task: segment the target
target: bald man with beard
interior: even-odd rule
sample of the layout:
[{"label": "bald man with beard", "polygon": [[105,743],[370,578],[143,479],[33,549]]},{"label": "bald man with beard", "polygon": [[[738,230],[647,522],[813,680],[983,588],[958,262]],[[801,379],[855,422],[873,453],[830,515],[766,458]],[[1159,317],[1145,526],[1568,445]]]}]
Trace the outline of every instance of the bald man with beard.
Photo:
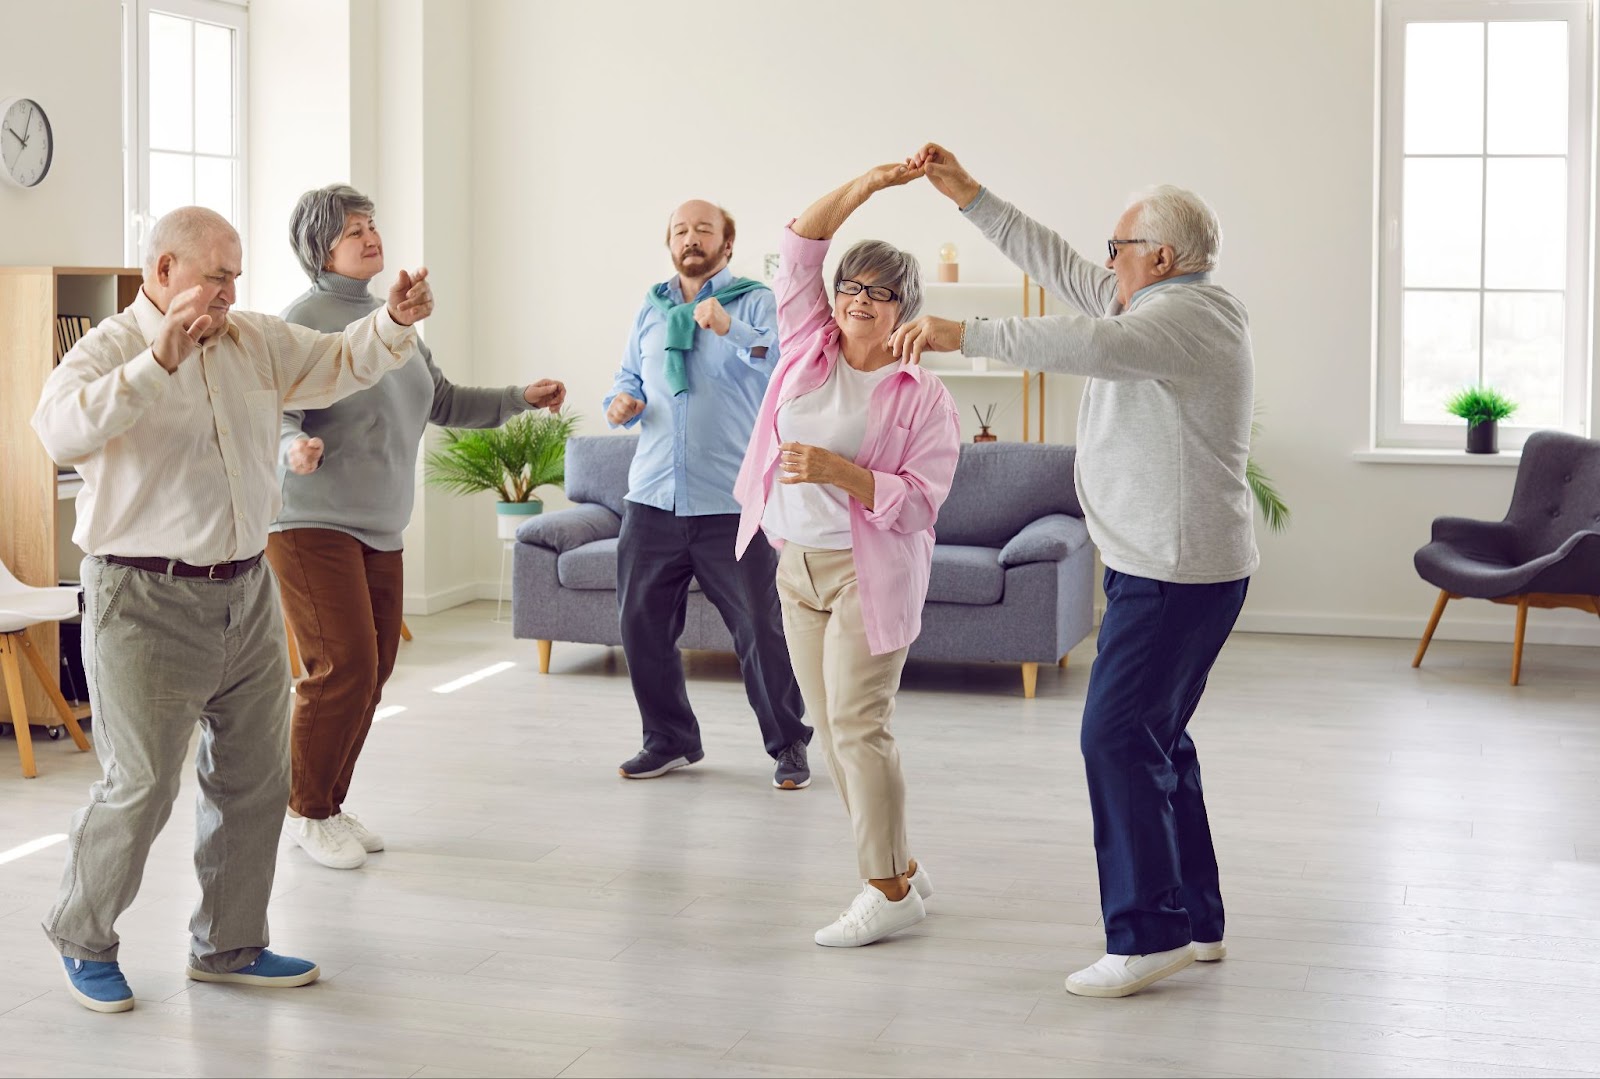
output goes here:
[{"label": "bald man with beard", "polygon": [[643,748],[618,770],[626,779],[650,779],[699,761],[704,755],[699,725],[689,700],[677,641],[685,625],[688,590],[693,577],[728,626],[767,753],[777,761],[772,785],[783,790],[801,790],[811,782],[805,751],[813,731],[802,720],[804,706],[788,658],[775,582],[776,552],[758,544],[741,560],[734,555],[740,508],[732,491],[761,402],[779,357],[775,298],[768,287],[729,272],[736,225],[725,209],[699,199],[681,205],[668,220],[666,243],[677,275],[650,288],[633,325],[611,393],[604,402],[609,425],[639,429],[640,442],[632,464],[617,553],[620,631],[643,727]]}]

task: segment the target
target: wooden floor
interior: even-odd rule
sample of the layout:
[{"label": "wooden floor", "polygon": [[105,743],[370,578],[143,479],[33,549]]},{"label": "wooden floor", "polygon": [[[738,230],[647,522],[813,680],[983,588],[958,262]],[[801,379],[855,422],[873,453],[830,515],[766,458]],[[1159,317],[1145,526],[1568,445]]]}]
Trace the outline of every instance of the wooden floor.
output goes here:
[{"label": "wooden floor", "polygon": [[[1412,641],[1237,636],[1225,651],[1195,725],[1228,899],[1230,955],[1121,1002],[1067,997],[1061,978],[1102,951],[1088,810],[1076,735],[1092,648],[1080,648],[1069,671],[1041,670],[1038,699],[1025,702],[1015,669],[912,665],[896,721],[910,787],[913,848],[938,885],[926,922],[895,939],[855,952],[818,949],[810,935],[846,905],[857,887],[847,821],[823,770],[808,792],[776,792],[730,659],[695,653],[690,688],[706,729],[706,761],[664,780],[625,783],[614,768],[638,747],[637,720],[618,652],[557,644],[550,676],[537,676],[533,647],[492,622],[492,603],[416,619],[386,702],[406,710],[382,720],[369,740],[350,805],[390,843],[359,872],[327,871],[291,847],[281,851],[272,921],[274,947],[320,962],[324,979],[306,990],[266,991],[190,983],[182,975],[191,902],[192,779],[153,855],[136,905],[121,919],[122,962],[140,1000],[132,1013],[102,1017],[72,1003],[38,924],[61,872],[61,844],[0,865],[0,1075],[612,1076],[617,1075],[1600,1075],[1600,655],[1591,649],[1530,646],[1520,689],[1507,686],[1508,646],[1436,642],[1422,671],[1409,669]],[[40,743],[40,779],[20,780],[9,740],[0,743],[0,851],[64,830],[98,768],[66,743]],[[431,688],[505,659],[517,666],[446,695]]]}]

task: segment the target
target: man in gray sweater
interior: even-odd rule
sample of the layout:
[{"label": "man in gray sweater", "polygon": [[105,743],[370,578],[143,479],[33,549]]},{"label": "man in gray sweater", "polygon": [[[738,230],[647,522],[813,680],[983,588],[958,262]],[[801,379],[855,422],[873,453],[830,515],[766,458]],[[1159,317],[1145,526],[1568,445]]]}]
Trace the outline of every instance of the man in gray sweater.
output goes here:
[{"label": "man in gray sweater", "polygon": [[1220,245],[1220,226],[1203,199],[1175,187],[1158,187],[1128,208],[1116,225],[1104,268],[1080,256],[1061,238],[978,184],[946,149],[930,143],[911,159],[1010,260],[1083,314],[959,322],[925,317],[898,329],[893,344],[899,356],[915,362],[923,351],[965,351],[1032,369],[1088,376],[1078,422],[1076,486],[1090,532],[1104,560],[1106,602],[1081,728],[1094,828],[1108,954],[1066,980],[1067,991],[1085,996],[1124,997],[1195,962],[1223,958],[1223,904],[1194,743],[1187,731],[1213,665],[1239,614],[1258,559],[1245,474],[1253,403],[1253,362],[1246,309],[1211,279]]}]

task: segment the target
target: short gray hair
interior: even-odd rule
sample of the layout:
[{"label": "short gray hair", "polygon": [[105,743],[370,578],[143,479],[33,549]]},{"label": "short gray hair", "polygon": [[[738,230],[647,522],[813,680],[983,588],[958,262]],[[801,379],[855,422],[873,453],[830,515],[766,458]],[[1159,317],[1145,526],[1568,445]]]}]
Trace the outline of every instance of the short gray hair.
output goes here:
[{"label": "short gray hair", "polygon": [[349,213],[371,216],[376,208],[371,199],[347,184],[335,184],[303,193],[290,217],[290,241],[302,269],[313,282],[323,272],[332,249],[341,239]]},{"label": "short gray hair", "polygon": [[835,294],[843,279],[862,280],[865,276],[871,283],[891,288],[900,295],[897,327],[915,318],[920,312],[922,305],[922,287],[919,263],[914,256],[883,241],[867,240],[856,243],[846,251],[835,272],[833,284]]},{"label": "short gray hair", "polygon": [[1171,185],[1161,185],[1135,196],[1135,204],[1139,207],[1134,228],[1136,237],[1158,244],[1172,247],[1175,253],[1175,269],[1179,274],[1213,270],[1217,266],[1222,236],[1217,216],[1206,201],[1193,192]]},{"label": "short gray hair", "polygon": [[146,240],[145,271],[153,273],[162,255],[193,256],[218,232],[230,235],[237,241],[237,232],[223,216],[208,208],[197,206],[186,206],[170,211],[158,220]]}]

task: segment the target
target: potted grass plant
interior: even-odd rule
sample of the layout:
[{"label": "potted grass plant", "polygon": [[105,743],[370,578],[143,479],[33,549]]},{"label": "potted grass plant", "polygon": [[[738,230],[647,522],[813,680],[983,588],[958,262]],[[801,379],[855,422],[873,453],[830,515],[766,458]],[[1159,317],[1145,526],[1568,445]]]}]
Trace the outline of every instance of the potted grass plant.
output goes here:
[{"label": "potted grass plant", "polygon": [[[1274,483],[1258,465],[1252,453],[1246,460],[1246,480],[1264,521],[1272,532],[1286,531],[1291,514]],[[1260,423],[1253,421],[1251,427],[1252,446],[1261,431]]]},{"label": "potted grass plant", "polygon": [[1480,384],[1466,387],[1451,397],[1446,403],[1446,412],[1468,421],[1466,453],[1489,454],[1498,453],[1497,426],[1499,421],[1509,418],[1519,406],[1495,389]]},{"label": "potted grass plant", "polygon": [[566,443],[577,423],[577,414],[559,415],[540,410],[521,413],[500,427],[484,429],[444,429],[442,446],[426,456],[426,482],[460,494],[494,492],[498,500],[496,507],[501,538],[509,538],[526,517],[542,513],[543,503],[536,494],[539,487],[563,484]]}]

